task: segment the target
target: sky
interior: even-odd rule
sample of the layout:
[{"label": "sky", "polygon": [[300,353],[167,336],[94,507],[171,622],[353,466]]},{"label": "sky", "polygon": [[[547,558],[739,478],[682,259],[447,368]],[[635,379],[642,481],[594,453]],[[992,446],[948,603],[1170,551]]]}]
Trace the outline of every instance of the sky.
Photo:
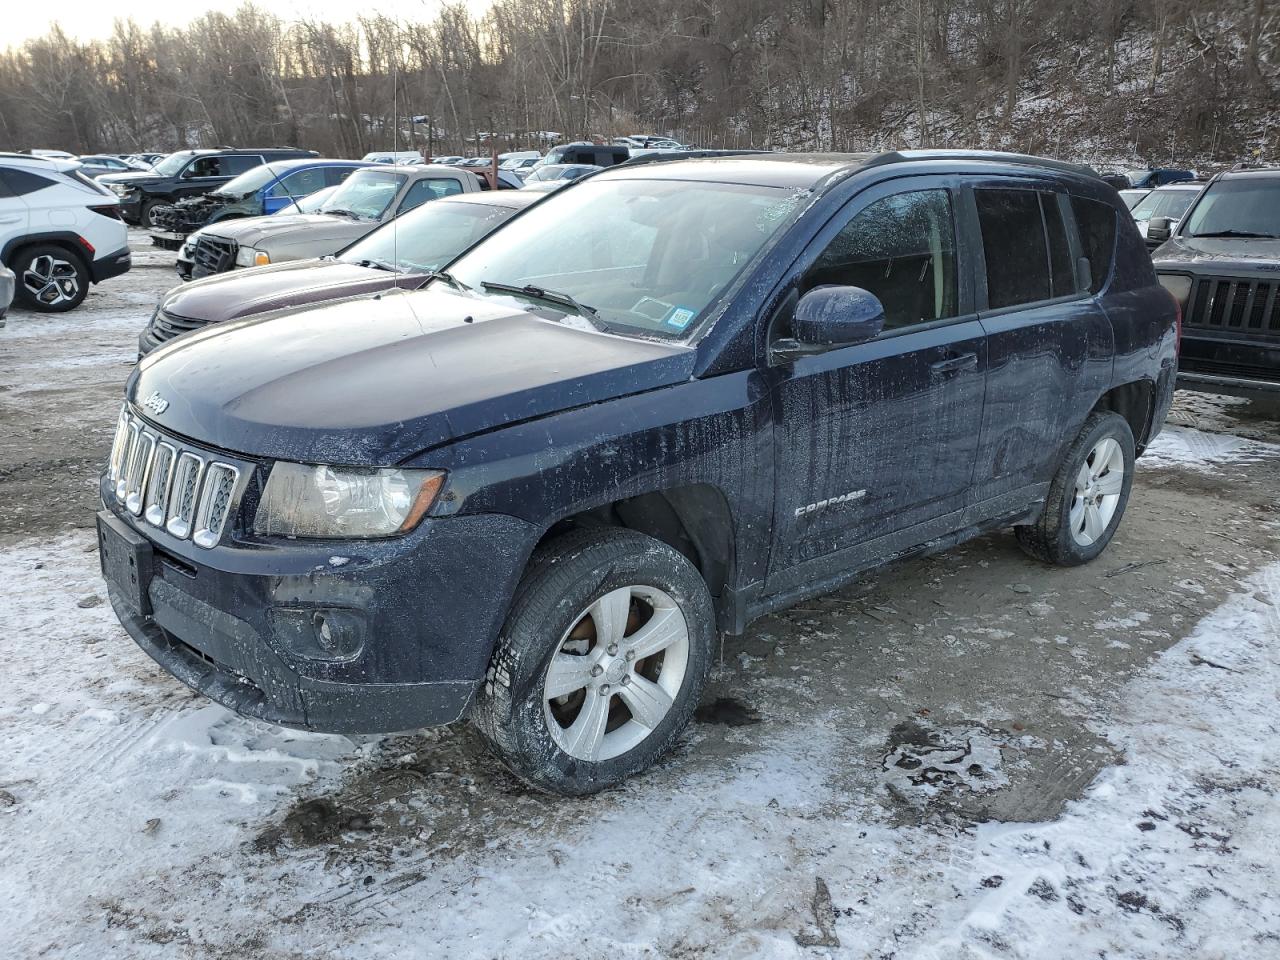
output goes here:
[{"label": "sky", "polygon": [[[82,41],[109,36],[115,19],[132,18],[146,27],[159,20],[164,26],[181,26],[210,11],[219,10],[229,12],[239,5],[239,0],[185,0],[180,4],[158,4],[152,0],[62,0],[51,6],[49,16],[5,16],[4,30],[0,34],[0,47],[19,44],[28,39],[45,34],[56,21],[66,33]],[[285,20],[317,17],[335,22],[352,19],[357,12],[379,13],[404,19],[432,17],[442,4],[440,0],[378,0],[368,5],[353,5],[350,0],[261,0],[261,7]],[[487,9],[491,4],[491,0],[465,0],[474,13]]]}]

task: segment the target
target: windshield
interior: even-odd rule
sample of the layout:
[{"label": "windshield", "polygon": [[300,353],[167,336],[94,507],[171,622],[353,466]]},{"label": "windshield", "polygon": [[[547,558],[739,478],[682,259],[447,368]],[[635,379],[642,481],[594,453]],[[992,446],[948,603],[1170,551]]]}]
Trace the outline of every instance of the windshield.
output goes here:
[{"label": "windshield", "polygon": [[[545,200],[522,215],[519,230],[499,230],[453,264],[449,273],[479,294],[508,297],[512,294],[485,293],[483,283],[537,288],[566,295],[594,311],[590,319],[609,330],[675,339],[692,335],[700,315],[721,296],[741,270],[794,215],[808,192],[784,188],[708,182],[593,178]],[[558,309],[544,299],[537,299],[537,306]],[[561,312],[574,313],[573,307],[560,307]]]},{"label": "windshield", "polygon": [[1145,189],[1127,189],[1118,191],[1120,196],[1130,210],[1141,200],[1151,192]]},{"label": "windshield", "polygon": [[1189,237],[1232,232],[1272,238],[1280,237],[1280,177],[1251,177],[1238,179],[1219,180],[1208,187],[1186,223],[1182,236]]},{"label": "windshield", "polygon": [[1154,217],[1167,217],[1175,220],[1180,219],[1197,195],[1197,190],[1172,190],[1168,191],[1154,190],[1132,208],[1132,216],[1138,221],[1150,220]]},{"label": "windshield", "polygon": [[247,172],[233,179],[214,192],[226,196],[243,197],[258,190],[285,172],[288,168],[267,163],[255,167]]},{"label": "windshield", "polygon": [[429,272],[445,264],[490,232],[516,212],[513,208],[480,203],[446,202],[428,203],[394,219],[346,250],[339,259],[349,263],[369,261],[405,272]]},{"label": "windshield", "polygon": [[177,174],[194,155],[190,152],[178,152],[170,155],[157,163],[153,169],[155,173],[165,176],[172,176]]},{"label": "windshield", "polygon": [[382,170],[364,169],[353,173],[329,198],[320,208],[320,213],[353,214],[363,219],[377,220],[386,211],[406,179],[406,175]]}]

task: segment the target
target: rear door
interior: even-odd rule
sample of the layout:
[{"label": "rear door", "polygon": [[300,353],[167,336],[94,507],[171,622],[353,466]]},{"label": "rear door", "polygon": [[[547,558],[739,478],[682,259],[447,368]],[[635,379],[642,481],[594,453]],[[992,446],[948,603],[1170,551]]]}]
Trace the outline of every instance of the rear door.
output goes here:
[{"label": "rear door", "polygon": [[986,361],[983,331],[973,309],[969,254],[956,235],[957,180],[943,177],[910,177],[875,186],[855,197],[819,236],[801,261],[800,293],[824,284],[857,285],[875,294],[885,306],[886,328],[876,340],[792,361],[774,368],[776,474],[775,539],[770,561],[768,592],[785,593],[898,552],[954,529],[963,510],[972,476],[982,410]]},{"label": "rear door", "polygon": [[1049,180],[1002,178],[970,182],[966,207],[975,224],[983,259],[977,286],[987,350],[986,396],[974,480],[974,522],[1022,507],[1043,496],[1064,449],[1109,380],[1113,340],[1109,321],[1091,293],[1069,199],[1060,186]]}]

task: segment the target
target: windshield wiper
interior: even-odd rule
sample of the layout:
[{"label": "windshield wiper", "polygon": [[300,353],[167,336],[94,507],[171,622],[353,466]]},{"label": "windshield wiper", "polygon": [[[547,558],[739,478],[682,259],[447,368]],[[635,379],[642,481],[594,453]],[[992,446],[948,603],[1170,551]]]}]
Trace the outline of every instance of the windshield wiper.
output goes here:
[{"label": "windshield wiper", "polygon": [[349,217],[356,220],[362,219],[360,215],[350,210],[338,208],[332,208],[322,211],[325,213],[329,214]]},{"label": "windshield wiper", "polygon": [[580,303],[568,293],[546,289],[532,284],[522,286],[486,281],[482,281],[481,286],[486,290],[520,295],[549,302],[561,306],[568,306],[593,324],[597,330],[604,331],[605,327],[598,317],[598,311],[594,308]]},{"label": "windshield wiper", "polygon": [[369,267],[392,272],[399,272],[396,266],[385,261],[372,258],[366,258],[356,261],[356,265],[364,267]]},{"label": "windshield wiper", "polygon": [[435,280],[439,280],[450,285],[456,289],[467,290],[471,289],[447,271],[430,270],[425,274],[428,281]]},{"label": "windshield wiper", "polygon": [[1233,238],[1256,239],[1280,239],[1280,236],[1269,234],[1235,230],[1226,230],[1203,233],[1197,233],[1192,235],[1192,239],[1205,238]]}]

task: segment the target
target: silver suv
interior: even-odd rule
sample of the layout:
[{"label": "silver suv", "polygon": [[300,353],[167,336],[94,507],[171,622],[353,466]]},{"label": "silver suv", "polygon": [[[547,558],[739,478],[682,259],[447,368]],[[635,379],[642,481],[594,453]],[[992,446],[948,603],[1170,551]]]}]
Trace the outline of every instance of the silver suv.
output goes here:
[{"label": "silver suv", "polygon": [[236,269],[332,255],[355,242],[383,223],[426,202],[447,196],[481,191],[480,179],[468,171],[440,165],[391,165],[359,169],[331,194],[315,214],[255,217],[221,222],[192,233],[179,253],[177,268],[182,279],[196,279]]}]

